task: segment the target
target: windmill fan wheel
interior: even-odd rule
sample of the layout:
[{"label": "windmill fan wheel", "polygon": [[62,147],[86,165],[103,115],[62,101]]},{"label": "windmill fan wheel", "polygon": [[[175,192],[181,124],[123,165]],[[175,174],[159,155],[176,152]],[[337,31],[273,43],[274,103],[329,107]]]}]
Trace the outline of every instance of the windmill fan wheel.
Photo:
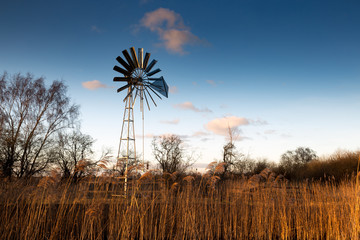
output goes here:
[{"label": "windmill fan wheel", "polygon": [[152,60],[149,64],[150,56],[151,54],[146,52],[145,57],[143,55],[143,48],[138,48],[138,54],[136,54],[135,48],[131,46],[130,50],[130,54],[126,49],[122,51],[124,59],[120,55],[116,59],[122,67],[115,65],[113,69],[124,76],[119,77],[114,77],[113,81],[118,82],[125,82],[125,85],[117,89],[117,93],[127,89],[127,94],[124,99],[125,102],[128,97],[136,96],[135,97],[139,96],[142,104],[144,97],[146,102],[149,109],[148,96],[156,107],[156,104],[152,95],[153,94],[161,99],[161,95],[167,98],[168,96],[168,86],[163,77],[155,77],[153,76],[161,71],[159,68],[153,70],[153,68],[157,62],[157,60]]}]

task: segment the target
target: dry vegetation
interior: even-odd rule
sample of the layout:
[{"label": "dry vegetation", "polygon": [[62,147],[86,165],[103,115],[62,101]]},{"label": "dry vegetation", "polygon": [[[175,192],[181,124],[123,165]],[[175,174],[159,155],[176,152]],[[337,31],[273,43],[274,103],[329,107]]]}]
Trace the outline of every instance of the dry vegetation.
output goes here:
[{"label": "dry vegetation", "polygon": [[[161,171],[149,171],[140,177],[137,173],[139,166],[137,159],[126,165],[124,161],[117,161],[117,165],[109,166],[111,156],[106,151],[98,161],[91,159],[93,139],[80,131],[78,124],[78,106],[71,103],[63,82],[55,81],[47,88],[43,78],[35,78],[30,74],[25,75],[17,74],[11,76],[5,73],[0,76],[0,239],[184,239],[360,239],[360,186],[358,179],[360,151],[339,151],[327,157],[319,158],[312,149],[301,147],[284,153],[277,164],[261,159],[256,161],[236,150],[236,132],[229,128],[229,139],[222,149],[222,159],[218,162],[211,163],[206,174],[184,174],[192,164],[194,159],[186,154],[181,138],[175,135],[154,138],[152,144],[154,157]],[[124,175],[126,168],[130,177],[128,191],[124,194],[124,180],[116,177]],[[51,169],[61,169],[50,174]]]},{"label": "dry vegetation", "polygon": [[359,212],[360,201],[359,197],[360,189],[355,178],[341,181],[314,182],[290,183],[266,169],[259,174],[248,179],[222,180],[215,174],[180,176],[175,173],[162,175],[152,172],[145,173],[140,179],[131,181],[132,186],[125,199],[120,180],[115,178],[103,177],[82,180],[79,184],[68,184],[57,181],[56,177],[47,177],[29,182],[1,182],[0,225],[0,239],[358,239],[360,231]]}]

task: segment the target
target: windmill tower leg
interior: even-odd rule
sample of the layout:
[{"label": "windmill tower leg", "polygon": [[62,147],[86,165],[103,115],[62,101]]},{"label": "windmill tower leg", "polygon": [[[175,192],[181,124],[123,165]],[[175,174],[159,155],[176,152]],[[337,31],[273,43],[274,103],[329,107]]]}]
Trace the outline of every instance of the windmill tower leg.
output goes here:
[{"label": "windmill tower leg", "polygon": [[128,93],[129,95],[126,100],[123,119],[122,127],[119,146],[117,158],[118,163],[117,164],[119,167],[125,164],[124,181],[124,191],[126,196],[127,191],[128,175],[128,169],[129,161],[136,160],[136,155],[135,132],[134,125],[133,102],[133,98],[130,92],[132,87],[128,87]]}]

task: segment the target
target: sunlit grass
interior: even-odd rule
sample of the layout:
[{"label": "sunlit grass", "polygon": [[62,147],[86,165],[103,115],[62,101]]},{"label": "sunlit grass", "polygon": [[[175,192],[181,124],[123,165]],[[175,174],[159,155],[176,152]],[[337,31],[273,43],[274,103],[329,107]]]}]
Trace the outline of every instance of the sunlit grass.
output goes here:
[{"label": "sunlit grass", "polygon": [[340,183],[326,182],[306,182],[299,184],[292,184],[279,180],[264,172],[261,181],[255,179],[223,180],[210,176],[189,176],[182,178],[171,176],[154,176],[150,172],[138,180],[132,182],[132,187],[125,198],[119,178],[104,178],[88,179],[77,185],[59,183],[50,177],[41,179],[37,184],[20,182],[1,183],[0,224],[0,239],[358,239],[360,230],[359,213],[359,189],[355,181],[344,181]]}]

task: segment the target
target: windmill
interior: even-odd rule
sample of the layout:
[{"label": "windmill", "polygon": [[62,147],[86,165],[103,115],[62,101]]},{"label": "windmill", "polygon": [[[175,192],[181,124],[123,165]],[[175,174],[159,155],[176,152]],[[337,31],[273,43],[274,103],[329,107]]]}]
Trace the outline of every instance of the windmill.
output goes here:
[{"label": "windmill", "polygon": [[[150,110],[149,99],[157,106],[152,94],[161,99],[161,95],[167,98],[168,96],[168,86],[163,77],[155,77],[153,76],[161,71],[159,68],[152,70],[157,61],[154,59],[149,64],[150,56],[152,54],[146,52],[145,58],[143,54],[143,48],[138,48],[138,54],[136,54],[135,47],[130,47],[130,54],[126,49],[122,51],[125,60],[119,56],[115,59],[120,63],[122,67],[115,65],[113,69],[123,75],[123,77],[114,77],[113,81],[126,83],[125,85],[117,89],[117,93],[127,90],[126,96],[123,100],[125,104],[122,127],[118,152],[117,161],[125,161],[125,185],[124,189],[126,193],[127,181],[127,173],[129,160],[136,160],[135,130],[134,127],[134,118],[133,109],[137,98],[139,98],[140,104],[140,111],[142,112],[143,162],[144,164],[144,99],[149,110]],[[120,152],[125,147],[126,150],[124,155],[120,157]],[[132,148],[134,152],[130,152]]]}]

